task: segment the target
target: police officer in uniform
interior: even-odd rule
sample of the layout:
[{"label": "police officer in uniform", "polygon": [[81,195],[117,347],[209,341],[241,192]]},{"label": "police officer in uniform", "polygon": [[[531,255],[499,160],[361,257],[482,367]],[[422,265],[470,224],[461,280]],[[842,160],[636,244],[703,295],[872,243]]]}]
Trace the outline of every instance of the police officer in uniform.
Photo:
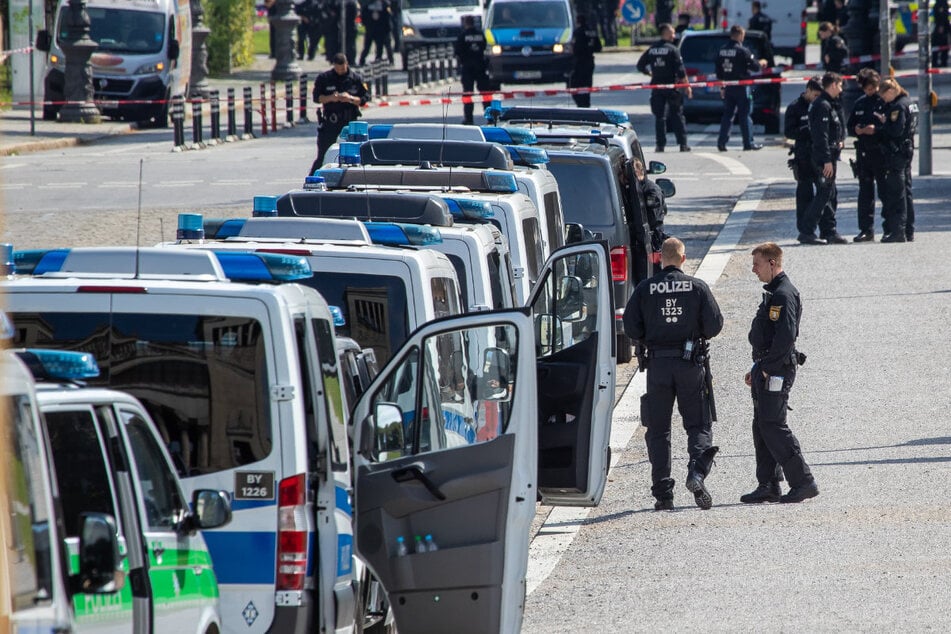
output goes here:
[{"label": "police officer in uniform", "polygon": [[671,451],[670,442],[672,407],[676,398],[688,439],[689,462],[686,488],[694,495],[697,506],[708,510],[712,505],[712,498],[704,483],[718,448],[712,445],[712,419],[708,399],[712,396],[705,393],[705,370],[696,357],[706,340],[719,334],[723,325],[723,318],[717,303],[705,282],[685,274],[680,268],[685,260],[684,244],[676,238],[667,238],[661,248],[662,271],[638,284],[625,309],[624,324],[626,334],[639,345],[647,347],[647,393],[642,397],[641,417],[647,428],[645,437],[652,471],[652,493],[656,500],[654,510],[672,510],[674,481],[671,477]]},{"label": "police officer in uniform", "polygon": [[317,155],[308,174],[311,175],[322,166],[324,157],[328,149],[337,139],[344,126],[361,116],[360,107],[366,104],[369,100],[367,87],[362,78],[357,72],[349,68],[348,59],[343,53],[337,53],[333,58],[333,68],[317,76],[312,96],[323,108],[318,113]]},{"label": "police officer in uniform", "polygon": [[855,103],[847,123],[848,133],[856,138],[855,144],[856,158],[853,170],[858,181],[857,214],[859,233],[852,241],[856,242],[874,241],[875,197],[876,186],[881,197],[884,189],[885,161],[880,130],[881,122],[875,115],[884,113],[885,102],[879,95],[880,75],[872,68],[862,68],[857,75],[857,81],[864,93]]},{"label": "police officer in uniform", "polygon": [[801,233],[805,232],[803,220],[810,205],[815,196],[816,182],[811,156],[811,140],[808,116],[809,107],[822,91],[821,84],[817,78],[810,78],[803,93],[786,108],[784,120],[784,134],[786,138],[794,141],[794,146],[789,153],[794,157],[787,162],[797,182],[796,195],[796,216],[797,230]]},{"label": "police officer in uniform", "polygon": [[[748,336],[752,349],[753,366],[745,376],[745,382],[751,389],[754,406],[752,431],[756,462],[757,489],[740,497],[742,503],[783,502],[800,502],[818,495],[819,491],[808,465],[803,458],[799,442],[787,425],[787,407],[789,394],[795,379],[797,368],[806,358],[796,350],[802,306],[799,293],[782,269],[782,249],[774,243],[768,242],[754,247],[752,271],[764,285],[764,293]],[[780,482],[784,471],[790,485],[789,493],[781,495]]]},{"label": "police officer in uniform", "polygon": [[[668,22],[659,26],[661,39],[644,52],[636,64],[640,72],[651,76],[651,84],[668,84],[687,83],[686,71],[678,48],[672,43],[675,36],[675,30]],[[650,104],[655,120],[656,152],[663,152],[666,144],[667,115],[671,116],[673,130],[682,152],[690,151],[686,136],[686,126],[683,111],[683,94],[676,88],[654,88],[651,93]],[[692,98],[692,88],[688,85],[685,90],[687,98]]]},{"label": "police officer in uniform", "polygon": [[[487,71],[487,62],[485,57],[486,41],[482,30],[476,27],[474,16],[467,15],[462,18],[462,30],[454,44],[455,54],[458,58],[461,71],[461,83],[464,92],[471,93],[476,87],[481,92],[486,92],[491,89]],[[474,125],[473,116],[474,104],[470,102],[464,104],[464,119],[462,123],[468,125]],[[482,99],[484,108],[490,101],[492,97],[488,96]]]},{"label": "police officer in uniform", "polygon": [[[724,103],[724,110],[721,120],[717,145],[719,151],[726,151],[734,116],[739,118],[744,150],[760,150],[763,145],[754,143],[751,116],[751,96],[749,87],[735,85],[721,87],[721,97]],[[717,79],[724,81],[732,81],[748,79],[753,72],[758,72],[767,65],[765,60],[755,60],[751,52],[742,44],[745,38],[745,29],[739,25],[733,25],[730,30],[730,41],[719,50],[715,61]]]},{"label": "police officer in uniform", "polygon": [[[594,53],[602,51],[602,44],[596,29],[588,26],[587,19],[583,13],[579,13],[576,18],[577,26],[573,32],[571,41],[573,53],[573,66],[569,76],[568,88],[590,88],[593,84],[593,75],[595,67],[595,60]],[[589,92],[573,92],[572,97],[578,107],[590,108],[591,96]]]},{"label": "police officer in uniform", "polygon": [[880,94],[886,105],[883,113],[877,117],[881,123],[883,144],[885,151],[885,173],[883,197],[884,234],[881,242],[905,242],[914,240],[914,210],[911,191],[911,165],[914,154],[914,137],[917,131],[917,106],[911,102],[907,93],[893,77],[881,82]]},{"label": "police officer in uniform", "polygon": [[830,22],[824,22],[819,25],[818,34],[821,41],[820,44],[821,57],[824,70],[828,72],[843,73],[847,70],[849,54],[849,50],[843,38],[838,33],[838,28]]},{"label": "police officer in uniform", "polygon": [[751,16],[748,23],[748,29],[761,31],[766,34],[767,40],[771,41],[771,32],[773,21],[769,16],[762,12],[762,3],[758,0],[754,0],[751,4]]},{"label": "police officer in uniform", "polygon": [[[826,72],[821,79],[822,92],[811,104],[809,110],[809,122],[813,168],[816,180],[816,195],[805,214],[798,241],[803,244],[844,244],[848,241],[837,232],[835,215],[837,208],[836,164],[839,158],[845,137],[844,117],[839,100],[842,89],[842,77],[836,73]],[[815,233],[817,226],[820,232],[818,237]]]}]

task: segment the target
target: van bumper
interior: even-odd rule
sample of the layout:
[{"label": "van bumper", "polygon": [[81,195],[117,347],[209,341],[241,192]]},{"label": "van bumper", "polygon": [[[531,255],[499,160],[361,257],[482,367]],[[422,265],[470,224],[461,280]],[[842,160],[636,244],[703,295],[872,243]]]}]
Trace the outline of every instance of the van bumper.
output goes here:
[{"label": "van bumper", "polygon": [[488,73],[491,81],[499,83],[541,83],[560,82],[565,80],[572,67],[572,55],[534,51],[528,56],[522,54],[520,51],[504,51],[498,55],[488,56]]},{"label": "van bumper", "polygon": [[160,76],[147,76],[140,78],[119,78],[96,76],[94,80],[95,98],[103,115],[113,118],[134,121],[141,121],[160,116],[166,111],[167,106],[165,102],[167,88]]}]

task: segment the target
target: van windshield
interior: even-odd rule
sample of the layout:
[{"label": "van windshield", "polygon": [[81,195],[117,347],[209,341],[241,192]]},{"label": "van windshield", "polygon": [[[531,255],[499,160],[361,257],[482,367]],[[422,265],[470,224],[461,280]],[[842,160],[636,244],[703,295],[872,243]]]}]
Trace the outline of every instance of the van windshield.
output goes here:
[{"label": "van windshield", "polygon": [[[104,52],[134,54],[156,54],[163,50],[165,34],[165,18],[162,13],[123,9],[92,7],[87,6],[86,11],[90,19],[90,38],[99,44],[97,52]],[[68,36],[68,7],[64,6],[60,11],[57,38],[60,43]]]},{"label": "van windshield", "polygon": [[[562,198],[562,209],[565,223],[578,223],[588,226],[610,226],[615,224],[615,218],[621,215],[616,213],[617,199],[616,188],[608,177],[607,166],[601,161],[585,161],[575,157],[560,157],[552,156],[548,168],[557,180]],[[576,183],[584,183],[584,187],[578,187]]]},{"label": "van windshield", "polygon": [[532,1],[530,2],[497,2],[492,4],[487,21],[487,28],[491,29],[496,28],[566,28],[570,25],[567,10],[567,3],[554,1],[550,2],[540,1]]}]

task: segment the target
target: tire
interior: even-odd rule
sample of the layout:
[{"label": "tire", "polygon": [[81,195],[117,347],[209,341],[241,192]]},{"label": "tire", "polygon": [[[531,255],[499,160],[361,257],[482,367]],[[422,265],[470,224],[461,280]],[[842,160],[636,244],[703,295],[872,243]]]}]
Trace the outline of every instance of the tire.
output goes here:
[{"label": "tire", "polygon": [[632,344],[630,339],[624,334],[618,334],[616,346],[617,349],[616,364],[626,364],[630,362],[632,358]]},{"label": "tire", "polygon": [[59,107],[50,105],[43,105],[42,118],[45,121],[56,121],[58,115]]}]

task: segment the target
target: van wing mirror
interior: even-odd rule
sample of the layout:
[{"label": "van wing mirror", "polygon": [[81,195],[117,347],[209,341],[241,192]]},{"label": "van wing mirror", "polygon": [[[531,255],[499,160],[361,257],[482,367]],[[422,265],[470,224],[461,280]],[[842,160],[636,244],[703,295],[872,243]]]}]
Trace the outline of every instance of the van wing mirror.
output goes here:
[{"label": "van wing mirror", "polygon": [[665,163],[658,161],[653,161],[653,160],[649,162],[648,169],[648,174],[653,175],[657,175],[665,173],[667,168]]},{"label": "van wing mirror", "polygon": [[80,513],[79,562],[79,574],[71,580],[76,592],[91,594],[109,594],[118,592],[124,586],[125,574],[122,570],[116,523],[113,517],[106,513]]},{"label": "van wing mirror", "polygon": [[180,55],[180,45],[177,39],[171,39],[169,45],[168,56],[170,60],[177,60]]},{"label": "van wing mirror", "polygon": [[560,279],[557,290],[556,309],[557,317],[563,322],[571,323],[583,320],[585,316],[583,296],[583,285],[581,279],[576,276],[565,276]]},{"label": "van wing mirror", "polygon": [[52,44],[52,39],[48,30],[43,29],[38,31],[36,36],[35,47],[38,50],[45,52],[49,52]]},{"label": "van wing mirror", "polygon": [[397,458],[403,455],[405,447],[405,439],[403,425],[403,413],[397,404],[385,402],[380,402],[375,404],[373,415],[366,418],[363,422],[361,449],[361,454],[377,462],[381,462]]},{"label": "van wing mirror", "polygon": [[511,400],[511,393],[509,389],[512,377],[511,372],[511,362],[509,352],[499,347],[488,347],[483,351],[482,374],[480,380],[479,397],[483,400],[501,402]]},{"label": "van wing mirror", "polygon": [[229,495],[223,491],[208,489],[198,489],[193,492],[192,503],[192,523],[193,529],[209,529],[218,528],[229,523],[232,518],[232,510]]},{"label": "van wing mirror", "polygon": [[670,179],[664,178],[659,178],[655,180],[655,182],[661,190],[666,198],[672,197],[676,195],[676,188],[674,184]]},{"label": "van wing mirror", "polygon": [[596,235],[592,231],[585,229],[583,225],[579,223],[565,223],[565,244],[574,244],[580,242],[589,241],[597,239]]}]

